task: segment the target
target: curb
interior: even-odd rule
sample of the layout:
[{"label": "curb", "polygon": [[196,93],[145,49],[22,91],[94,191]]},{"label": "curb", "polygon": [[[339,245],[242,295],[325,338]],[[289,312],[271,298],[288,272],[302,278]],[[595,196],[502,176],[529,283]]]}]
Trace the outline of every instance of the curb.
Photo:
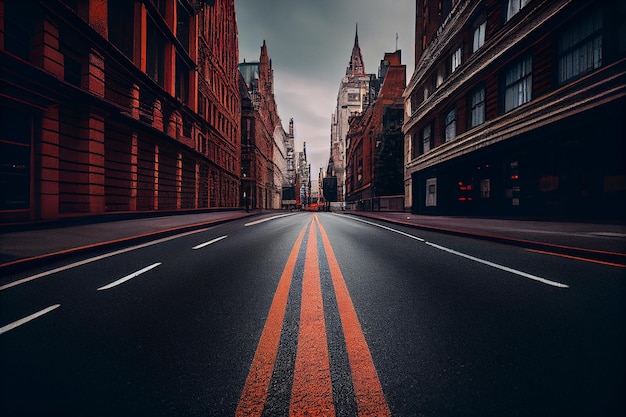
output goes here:
[{"label": "curb", "polygon": [[141,243],[152,240],[171,236],[205,227],[217,225],[244,218],[250,217],[259,213],[245,213],[238,216],[215,220],[190,224],[151,232],[92,244],[26,258],[22,258],[12,261],[0,264],[0,271],[5,272],[19,269],[62,259],[74,255],[87,253],[93,251],[124,246],[133,243]]},{"label": "curb", "polygon": [[607,263],[620,267],[626,267],[626,253],[614,252],[574,247],[514,238],[466,231],[456,229],[452,229],[429,226],[388,218],[384,216],[374,214],[358,213],[348,213],[361,217],[375,219],[391,223],[427,231],[477,239],[516,246],[543,252],[549,254],[558,255],[585,260]]}]

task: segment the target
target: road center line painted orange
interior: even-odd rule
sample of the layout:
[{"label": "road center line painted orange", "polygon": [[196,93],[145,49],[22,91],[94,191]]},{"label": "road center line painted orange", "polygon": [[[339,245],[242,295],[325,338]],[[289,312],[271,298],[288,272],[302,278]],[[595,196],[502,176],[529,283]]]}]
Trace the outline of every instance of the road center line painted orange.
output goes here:
[{"label": "road center line painted orange", "polygon": [[307,226],[305,226],[300,233],[291,251],[277,287],[259,343],[235,414],[238,417],[261,416],[265,404],[278,350],[290,287],[296,262],[300,248]]},{"label": "road center line painted orange", "polygon": [[[317,215],[313,215],[309,231],[304,268],[298,342],[290,406],[290,416],[335,416],[327,339],[323,307],[316,224],[319,229],[328,263],[343,330],[359,417],[385,417],[391,415],[371,355],[338,263],[325,230]],[[300,233],[291,251],[277,288],[236,412],[236,417],[261,416],[265,405],[279,346],[291,282],[300,248],[308,224]]]},{"label": "road center line painted orange", "polygon": [[344,333],[347,352],[351,370],[354,390],[359,417],[373,416],[382,417],[391,415],[372,358],[371,354],[363,333],[353,304],[333,250],[325,230],[318,217],[313,215],[319,227],[328,262],[337,301],[339,313]]},{"label": "road center line painted orange", "polygon": [[311,222],[308,238],[302,286],[302,295],[298,341],[290,406],[290,416],[318,416],[335,417],[335,411],[333,403],[329,356],[322,295],[315,223]]}]

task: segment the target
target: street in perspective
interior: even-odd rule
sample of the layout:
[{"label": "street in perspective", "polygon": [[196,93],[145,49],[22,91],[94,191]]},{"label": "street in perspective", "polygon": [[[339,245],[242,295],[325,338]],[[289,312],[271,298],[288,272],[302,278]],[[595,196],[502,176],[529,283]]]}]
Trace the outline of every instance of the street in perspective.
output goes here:
[{"label": "street in perspective", "polygon": [[306,417],[626,417],[626,20],[626,1],[604,0],[0,0],[0,417]]},{"label": "street in perspective", "polygon": [[[624,411],[624,261],[600,260],[591,249],[587,259],[546,250],[500,243],[462,233],[445,233],[365,216],[332,213],[281,212],[254,215],[201,225],[121,246],[117,243],[26,264],[3,275],[0,284],[2,395],[0,405],[3,415],[187,415],[235,416],[269,415],[398,415],[621,415]],[[553,235],[623,246],[623,239],[596,225],[594,230],[608,233],[557,231]],[[110,237],[118,230],[132,231],[134,221],[108,223]],[[61,229],[37,231],[52,243],[66,232]],[[13,232],[12,239],[28,241],[28,232]],[[83,225],[85,233],[98,225]],[[540,231],[525,231],[527,238]]]}]

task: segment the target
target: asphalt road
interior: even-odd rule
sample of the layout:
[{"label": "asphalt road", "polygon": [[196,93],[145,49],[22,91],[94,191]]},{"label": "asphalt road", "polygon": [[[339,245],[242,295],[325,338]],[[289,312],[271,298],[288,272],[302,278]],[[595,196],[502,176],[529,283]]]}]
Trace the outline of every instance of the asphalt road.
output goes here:
[{"label": "asphalt road", "polygon": [[377,221],[326,213],[297,213],[278,217],[269,215],[236,221],[119,250],[88,254],[0,278],[0,416],[190,416],[279,415],[508,416],[625,416],[625,292],[623,268],[534,252],[523,248],[395,226]]}]

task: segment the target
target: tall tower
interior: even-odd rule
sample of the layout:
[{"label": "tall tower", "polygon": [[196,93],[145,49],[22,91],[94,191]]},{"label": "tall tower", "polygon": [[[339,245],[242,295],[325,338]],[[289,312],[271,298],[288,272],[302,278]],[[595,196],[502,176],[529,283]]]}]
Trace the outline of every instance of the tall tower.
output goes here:
[{"label": "tall tower", "polygon": [[346,141],[349,125],[350,116],[362,113],[376,97],[376,76],[372,74],[366,74],[364,61],[360,50],[357,25],[355,34],[354,43],[345,75],[340,84],[335,112],[331,115],[331,138],[330,155],[327,175],[337,177],[337,197],[339,202],[345,202],[345,168],[346,150],[349,145]]}]

